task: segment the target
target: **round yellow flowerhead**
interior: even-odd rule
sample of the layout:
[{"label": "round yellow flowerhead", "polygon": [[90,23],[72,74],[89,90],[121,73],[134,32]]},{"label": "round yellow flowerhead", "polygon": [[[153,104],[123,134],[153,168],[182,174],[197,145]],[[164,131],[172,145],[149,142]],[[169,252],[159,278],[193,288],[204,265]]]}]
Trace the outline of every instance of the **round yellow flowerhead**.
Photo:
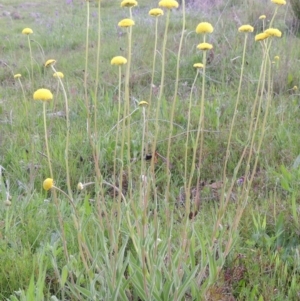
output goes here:
[{"label": "round yellow flowerhead", "polygon": [[239,27],[238,30],[240,32],[253,32],[254,30],[254,28],[250,25],[243,25]]},{"label": "round yellow flowerhead", "polygon": [[266,15],[262,15],[258,18],[261,20],[266,19]]},{"label": "round yellow flowerhead", "polygon": [[122,20],[118,23],[119,28],[120,27],[130,27],[136,24],[135,23],[132,19],[124,19]]},{"label": "round yellow flowerhead", "polygon": [[19,74],[16,74],[15,73],[14,78],[19,78],[23,75]]},{"label": "round yellow flowerhead", "polygon": [[123,65],[127,63],[127,59],[125,57],[121,56],[115,56],[111,61],[111,65]]},{"label": "round yellow flowerhead", "polygon": [[64,78],[64,74],[61,72],[57,72],[53,74],[53,77],[58,78],[59,77],[60,78]]},{"label": "round yellow flowerhead", "polygon": [[153,8],[155,9],[151,9],[149,12],[149,15],[152,16],[156,17],[161,16],[164,14],[163,10],[159,8]]},{"label": "round yellow flowerhead", "polygon": [[125,0],[121,2],[121,7],[132,7],[137,6],[138,2],[134,0]]},{"label": "round yellow flowerhead", "polygon": [[142,107],[144,107],[148,106],[148,102],[146,101],[140,101],[138,105]]},{"label": "round yellow flowerhead", "polygon": [[198,24],[196,28],[196,33],[201,34],[203,34],[212,33],[214,29],[212,25],[210,23],[206,22],[202,22]]},{"label": "round yellow flowerhead", "polygon": [[270,1],[278,5],[286,5],[286,1],[284,0],[272,0]]},{"label": "round yellow flowerhead", "polygon": [[52,59],[50,59],[46,61],[45,66],[46,67],[48,67],[55,64],[56,62],[56,60]]},{"label": "round yellow flowerhead", "polygon": [[281,31],[275,28],[270,28],[266,30],[263,32],[269,36],[276,37],[281,37],[282,35]]},{"label": "round yellow flowerhead", "polygon": [[270,36],[268,35],[267,34],[263,32],[264,33],[257,34],[255,37],[255,41],[261,41],[266,39]]},{"label": "round yellow flowerhead", "polygon": [[178,8],[179,5],[177,1],[173,0],[161,0],[159,3],[159,7],[161,7],[169,9]]},{"label": "round yellow flowerhead", "polygon": [[22,34],[28,35],[33,33],[32,29],[30,28],[25,28],[22,30]]},{"label": "round yellow flowerhead", "polygon": [[205,66],[201,63],[196,63],[192,66],[195,68],[199,69],[203,69],[204,67]]},{"label": "round yellow flowerhead", "polygon": [[275,56],[274,59],[278,61],[280,58],[279,56]]},{"label": "round yellow flowerhead", "polygon": [[36,90],[33,95],[33,98],[34,100],[49,101],[53,99],[53,95],[50,90],[42,88],[37,90]]},{"label": "round yellow flowerhead", "polygon": [[44,180],[43,185],[43,189],[47,191],[51,189],[54,185],[54,182],[52,178],[48,178]]},{"label": "round yellow flowerhead", "polygon": [[209,43],[201,43],[199,44],[198,44],[197,48],[201,50],[207,51],[205,50],[211,50],[213,47],[213,45]]},{"label": "round yellow flowerhead", "polygon": [[293,91],[297,91],[298,89],[299,88],[295,85],[292,89]]}]

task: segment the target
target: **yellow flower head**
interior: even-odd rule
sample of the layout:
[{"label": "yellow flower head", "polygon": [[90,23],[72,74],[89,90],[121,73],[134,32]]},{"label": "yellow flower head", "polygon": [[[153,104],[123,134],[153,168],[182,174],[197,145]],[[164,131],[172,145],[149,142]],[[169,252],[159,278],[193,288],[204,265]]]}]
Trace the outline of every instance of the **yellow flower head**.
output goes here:
[{"label": "yellow flower head", "polygon": [[266,15],[262,15],[258,18],[261,20],[266,19]]},{"label": "yellow flower head", "polygon": [[201,63],[196,63],[192,66],[195,68],[200,69],[204,68],[204,65]]},{"label": "yellow flower head", "polygon": [[54,185],[54,182],[52,178],[48,178],[44,180],[43,185],[43,189],[47,191],[51,189]]},{"label": "yellow flower head", "polygon": [[20,78],[21,76],[21,74],[16,74],[15,73],[14,78]]},{"label": "yellow flower head", "polygon": [[121,7],[132,7],[137,6],[138,2],[137,4],[137,1],[133,0],[125,0],[121,2]]},{"label": "yellow flower head", "polygon": [[274,59],[278,61],[280,58],[279,56],[275,56]]},{"label": "yellow flower head", "polygon": [[208,43],[201,43],[199,44],[198,44],[197,48],[201,50],[207,51],[205,50],[211,50],[213,47],[213,45]]},{"label": "yellow flower head", "polygon": [[250,25],[243,25],[239,27],[238,30],[240,32],[253,32],[254,28]]},{"label": "yellow flower head", "polygon": [[159,3],[159,7],[163,7],[169,9],[178,8],[179,5],[177,1],[173,0],[161,0]]},{"label": "yellow flower head", "polygon": [[146,101],[140,101],[138,105],[141,106],[148,106],[148,102]]},{"label": "yellow flower head", "polygon": [[202,22],[198,24],[196,28],[196,33],[201,34],[212,33],[214,29],[212,25],[210,23],[206,22]]},{"label": "yellow flower head", "polygon": [[33,33],[32,29],[30,28],[25,28],[22,30],[22,34],[24,34],[28,35]]},{"label": "yellow flower head", "polygon": [[255,37],[255,41],[260,41],[264,40],[269,37],[266,33],[262,32],[264,33],[257,34]]},{"label": "yellow flower head", "polygon": [[60,78],[64,78],[64,74],[61,72],[57,72],[53,74],[53,77],[58,78],[59,77]]},{"label": "yellow flower head", "polygon": [[118,23],[119,28],[120,27],[130,27],[136,24],[135,23],[132,19],[124,19],[122,20]]},{"label": "yellow flower head", "polygon": [[270,1],[278,5],[286,5],[286,1],[284,0],[272,0]]},{"label": "yellow flower head", "polygon": [[43,89],[39,89],[34,92],[33,97],[34,100],[49,101],[53,99],[53,95],[50,90],[42,88]]},{"label": "yellow flower head", "polygon": [[46,61],[45,66],[46,67],[48,67],[55,64],[56,62],[56,60],[52,59],[50,59]]},{"label": "yellow flower head", "polygon": [[298,90],[298,88],[299,87],[295,86],[291,89],[294,91]]},{"label": "yellow flower head", "polygon": [[111,65],[123,65],[127,63],[127,59],[125,57],[121,56],[115,56],[111,61]]},{"label": "yellow flower head", "polygon": [[162,16],[164,14],[162,9],[158,8],[153,8],[155,9],[151,9],[149,12],[149,15],[152,16],[159,17],[157,16]]},{"label": "yellow flower head", "polygon": [[282,35],[281,31],[275,28],[270,28],[266,30],[263,32],[269,36],[276,37],[281,37]]}]

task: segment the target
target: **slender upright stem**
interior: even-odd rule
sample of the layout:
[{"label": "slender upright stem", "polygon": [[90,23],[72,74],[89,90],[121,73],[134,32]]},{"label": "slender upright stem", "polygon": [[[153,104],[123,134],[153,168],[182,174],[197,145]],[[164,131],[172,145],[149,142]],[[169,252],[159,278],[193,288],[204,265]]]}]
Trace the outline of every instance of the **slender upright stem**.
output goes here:
[{"label": "slender upright stem", "polygon": [[89,139],[91,139],[90,118],[90,112],[88,96],[87,89],[87,85],[88,69],[88,65],[89,45],[89,26],[90,20],[89,22],[90,16],[90,10],[89,1],[86,1],[87,5],[87,15],[86,34],[86,42],[85,57],[85,61],[84,80],[84,84],[85,98],[85,102],[87,118],[87,132]]},{"label": "slender upright stem", "polygon": [[[185,146],[185,162],[184,167],[185,165],[184,179],[185,183],[187,183],[188,177],[187,173],[188,169],[188,146],[190,131],[191,114],[192,102],[192,98],[193,92],[199,73],[199,68],[197,68],[196,75],[193,83],[191,89],[189,101],[188,117],[187,124],[187,130]],[[185,184],[185,202],[186,213],[187,218],[190,211],[190,190],[188,186],[188,185]]]},{"label": "slender upright stem", "polygon": [[34,83],[33,76],[33,59],[31,45],[30,39],[28,34],[27,36],[28,40],[29,51],[30,53],[31,69],[31,78],[32,84]]},{"label": "slender upright stem", "polygon": [[171,176],[170,167],[171,145],[173,130],[173,128],[174,124],[173,124],[175,112],[177,98],[178,88],[179,76],[180,66],[181,52],[183,43],[183,39],[184,35],[186,22],[185,15],[185,0],[182,0],[182,27],[181,34],[177,56],[176,72],[176,76],[175,83],[173,100],[171,108],[169,134],[167,151],[166,162],[166,169],[168,176],[167,186],[165,198],[167,202],[169,198],[169,191]]},{"label": "slender upright stem", "polygon": [[54,66],[51,63],[51,66],[52,70],[56,73],[57,77],[57,78],[62,89],[65,101],[66,119],[66,125],[67,129],[66,134],[66,144],[64,157],[65,157],[66,170],[67,182],[68,193],[71,198],[72,198],[72,193],[70,177],[69,164],[69,158],[68,154],[69,150],[70,128],[69,110],[68,99],[64,85]]},{"label": "slender upright stem", "polygon": [[[202,157],[203,140],[204,120],[204,112],[205,90],[205,85],[206,63],[206,51],[204,51],[203,54],[203,64],[202,85],[201,97],[200,110],[200,114],[197,131],[196,138],[193,148],[193,154],[192,158],[190,174],[186,191],[186,199],[190,199],[190,194],[191,186],[195,170],[196,160],[196,156],[198,147],[199,137],[200,139],[200,147],[198,160],[199,164],[199,174],[197,178],[197,184],[198,184],[200,177],[200,173]],[[195,204],[196,208],[196,210],[199,205],[197,198]],[[198,192],[198,186],[197,188],[197,194]],[[204,36],[204,40],[205,42],[205,38]]]},{"label": "slender upright stem", "polygon": [[168,8],[167,14],[165,27],[163,44],[162,51],[162,61],[161,80],[159,94],[157,102],[156,110],[155,123],[155,133],[154,138],[152,144],[152,156],[151,165],[152,181],[154,181],[155,177],[154,165],[155,163],[154,157],[155,159],[156,146],[158,137],[159,127],[158,118],[159,120],[159,114],[161,106],[163,91],[164,82],[165,64],[165,56],[167,40],[167,36],[169,23],[170,15],[170,11]]},{"label": "slender upright stem", "polygon": [[239,83],[236,101],[233,115],[230,127],[229,135],[228,139],[227,144],[225,159],[223,170],[223,182],[224,184],[222,188],[221,200],[221,204],[223,204],[225,193],[225,188],[226,176],[227,166],[230,154],[230,150],[232,135],[238,110],[237,110],[239,103],[240,99],[241,87],[242,87],[243,75],[245,60],[246,47],[247,43],[248,33],[245,33],[244,45],[242,59],[241,69]]},{"label": "slender upright stem", "polygon": [[48,142],[47,124],[46,119],[46,103],[44,100],[43,105],[43,110],[44,128],[45,140],[46,150],[47,154],[48,164],[50,175],[52,179],[54,178],[53,175],[52,167],[51,163],[51,159],[50,154]]},{"label": "slender upright stem", "polygon": [[[130,77],[131,62],[132,48],[132,27],[131,25],[128,29],[128,46],[127,65],[125,79],[125,100],[126,114],[128,115],[127,126],[127,162],[128,170],[127,168],[128,176],[128,190],[131,200],[132,188],[131,167],[130,168],[131,156],[130,150],[131,140],[131,134],[130,129],[131,117],[129,113],[130,111],[130,91],[129,87]],[[130,18],[132,19],[132,11],[130,6],[129,10],[130,14]]]}]

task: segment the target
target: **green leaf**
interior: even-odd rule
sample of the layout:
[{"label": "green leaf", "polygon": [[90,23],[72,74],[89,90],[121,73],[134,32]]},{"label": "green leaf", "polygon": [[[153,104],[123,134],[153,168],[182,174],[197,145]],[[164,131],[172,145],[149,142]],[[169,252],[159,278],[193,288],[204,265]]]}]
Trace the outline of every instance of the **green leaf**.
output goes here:
[{"label": "green leaf", "polygon": [[61,287],[64,287],[65,284],[68,276],[68,267],[65,265],[62,270],[60,282]]},{"label": "green leaf", "polygon": [[281,187],[285,190],[289,192],[292,192],[292,190],[287,179],[285,178],[281,178],[280,184],[281,182]]},{"label": "green leaf", "polygon": [[284,165],[281,165],[280,168],[281,172],[283,177],[287,179],[289,181],[293,180],[292,179],[292,174],[288,171]]}]

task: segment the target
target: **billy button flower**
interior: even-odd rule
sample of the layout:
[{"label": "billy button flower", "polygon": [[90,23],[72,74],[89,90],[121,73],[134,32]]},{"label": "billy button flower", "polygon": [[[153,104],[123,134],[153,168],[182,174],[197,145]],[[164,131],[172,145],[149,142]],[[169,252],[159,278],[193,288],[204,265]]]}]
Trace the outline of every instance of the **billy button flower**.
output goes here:
[{"label": "billy button flower", "polygon": [[141,107],[145,107],[148,106],[148,102],[146,101],[141,101],[137,104]]},{"label": "billy button flower", "polygon": [[50,90],[42,88],[37,90],[36,90],[33,95],[33,98],[34,100],[49,101],[53,99],[53,95]]},{"label": "billy button flower", "polygon": [[202,22],[198,24],[196,28],[196,33],[201,34],[203,34],[212,33],[214,29],[212,25],[210,23],[206,22]]},{"label": "billy button flower", "polygon": [[196,63],[192,66],[195,68],[199,69],[203,69],[204,67],[205,66],[201,63]]},{"label": "billy button flower", "polygon": [[127,59],[125,57],[121,56],[115,56],[111,61],[111,65],[123,65],[127,63]]},{"label": "billy button flower", "polygon": [[44,66],[46,67],[50,67],[51,65],[55,65],[56,61],[57,60],[51,59],[50,59],[46,61]]},{"label": "billy button flower", "polygon": [[29,36],[31,34],[33,34],[33,30],[30,28],[25,28],[22,30],[22,34],[27,35],[28,44],[30,57],[31,67],[31,78],[33,84],[33,59],[31,47],[31,44]]},{"label": "billy button flower", "polygon": [[47,102],[53,99],[53,95],[50,90],[42,88],[37,90],[36,90],[33,95],[33,99],[35,100],[39,100],[43,102],[43,112],[44,126],[45,140],[47,156],[49,169],[51,177],[52,179],[53,177],[53,173],[51,164],[51,160],[48,142],[47,126],[46,119],[46,102]]},{"label": "billy button flower", "polygon": [[173,0],[163,0],[159,2],[159,7],[161,7],[169,9],[178,8],[179,5],[177,1]]},{"label": "billy button flower", "polygon": [[202,51],[211,50],[213,47],[213,45],[209,43],[203,42],[205,43],[201,43],[197,45],[197,49],[204,50]]},{"label": "billy button flower", "polygon": [[284,0],[272,0],[270,1],[278,5],[286,5],[286,1]]},{"label": "billy button flower", "polygon": [[[119,66],[118,67],[118,72],[119,76],[118,85],[118,116],[116,136],[116,140],[118,143],[119,139],[119,129],[120,125],[121,107],[121,94],[122,74],[122,65],[126,64],[127,63],[127,59],[125,57],[121,56],[116,56],[111,59],[111,65]],[[114,160],[113,175],[114,182],[117,182],[116,175],[116,160]],[[117,158],[117,148],[115,148],[114,153],[114,158]],[[120,151],[123,152],[123,149]],[[122,156],[123,158],[123,153]]]},{"label": "billy button flower", "polygon": [[240,32],[253,32],[254,28],[250,25],[243,25],[239,27],[238,30]]},{"label": "billy button flower", "polygon": [[22,75],[19,73],[14,75],[14,79],[18,80],[19,83],[22,90],[23,97],[25,106],[25,111],[27,117],[28,115],[28,113],[27,104],[25,92],[20,78],[21,78]]},{"label": "billy button flower", "polygon": [[269,37],[281,37],[282,35],[281,31],[275,28],[270,28],[264,31],[264,33]]},{"label": "billy button flower", "polygon": [[60,78],[64,78],[64,74],[61,72],[58,71],[54,73],[53,76],[53,77],[58,78],[59,77]]},{"label": "billy button flower", "polygon": [[268,35],[264,32],[262,33],[260,33],[255,36],[255,41],[262,41],[268,38],[270,36]]},{"label": "billy button flower", "polygon": [[53,189],[54,184],[54,180],[52,178],[48,178],[44,180],[43,185],[43,189],[47,191],[51,189],[52,187]]},{"label": "billy button flower", "polygon": [[155,9],[151,9],[149,12],[149,15],[152,16],[156,17],[161,16],[164,14],[163,10],[159,8],[153,8]]},{"label": "billy button flower", "polygon": [[22,30],[22,34],[28,35],[33,33],[33,30],[30,28],[25,28]]},{"label": "billy button flower", "polygon": [[134,0],[125,0],[121,2],[121,7],[132,7],[137,6],[138,2]]},{"label": "billy button flower", "polygon": [[128,19],[125,19],[121,20],[118,24],[119,27],[130,27],[136,24],[135,23],[132,19],[126,18]]},{"label": "billy button flower", "polygon": [[262,20],[263,26],[263,32],[265,29],[265,23],[266,15],[262,15],[258,18],[261,20]]}]

